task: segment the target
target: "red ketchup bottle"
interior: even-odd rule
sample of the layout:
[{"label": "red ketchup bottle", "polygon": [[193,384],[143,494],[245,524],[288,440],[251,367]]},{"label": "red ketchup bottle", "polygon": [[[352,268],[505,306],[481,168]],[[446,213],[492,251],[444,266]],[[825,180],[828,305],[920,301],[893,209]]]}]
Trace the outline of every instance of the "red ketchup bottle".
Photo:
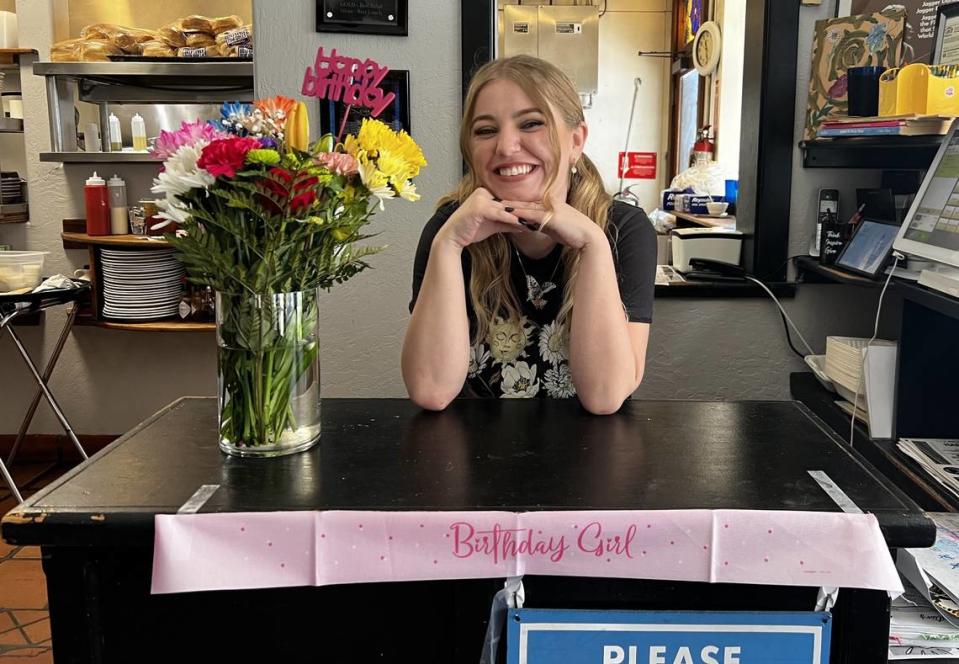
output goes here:
[{"label": "red ketchup bottle", "polygon": [[105,181],[95,173],[86,181],[84,190],[86,217],[86,230],[88,235],[93,236],[111,235],[110,217],[109,196]]}]

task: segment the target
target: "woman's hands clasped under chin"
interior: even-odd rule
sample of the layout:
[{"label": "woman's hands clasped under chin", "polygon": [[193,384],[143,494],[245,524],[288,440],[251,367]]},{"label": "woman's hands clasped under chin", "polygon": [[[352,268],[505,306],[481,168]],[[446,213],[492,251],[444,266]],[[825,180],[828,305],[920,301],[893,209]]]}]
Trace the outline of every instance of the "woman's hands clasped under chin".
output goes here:
[{"label": "woman's hands clasped under chin", "polygon": [[502,205],[513,210],[520,223],[531,231],[542,233],[559,243],[577,250],[581,250],[591,243],[604,237],[601,229],[588,217],[563,201],[554,201],[552,210],[547,210],[542,202],[502,201]]},{"label": "woman's hands clasped under chin", "polygon": [[507,204],[498,200],[486,188],[477,188],[457,209],[437,234],[436,239],[447,242],[460,249],[464,249],[471,244],[478,243],[497,233],[529,233],[529,229],[521,224],[519,218],[507,208]]}]

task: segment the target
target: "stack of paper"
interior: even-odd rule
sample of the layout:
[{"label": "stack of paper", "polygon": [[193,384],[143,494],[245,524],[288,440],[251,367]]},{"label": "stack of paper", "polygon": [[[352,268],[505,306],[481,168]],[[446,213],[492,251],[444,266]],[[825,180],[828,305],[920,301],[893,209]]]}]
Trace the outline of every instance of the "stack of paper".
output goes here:
[{"label": "stack of paper", "polygon": [[869,339],[850,337],[827,336],[825,371],[839,395],[851,404],[855,398],[857,414],[862,410],[862,417],[870,426],[870,435],[874,438],[890,438],[892,434],[892,404],[894,391],[895,363],[898,347],[897,342],[877,339],[866,349]]},{"label": "stack of paper", "polygon": [[959,498],[959,440],[951,439],[919,439],[903,438],[898,441],[897,445],[901,451],[914,460],[934,479],[951,493],[955,497]]},{"label": "stack of paper", "polygon": [[907,583],[903,583],[906,593],[892,602],[890,621],[890,631],[889,660],[940,658],[959,658],[959,629],[948,622],[919,591]]},{"label": "stack of paper", "polygon": [[904,583],[905,594],[893,601],[890,622],[890,642],[889,659],[904,660],[934,659],[959,662],[959,548],[959,514],[928,513],[938,529],[936,541],[932,548],[900,550],[896,563],[901,574],[908,583]]}]

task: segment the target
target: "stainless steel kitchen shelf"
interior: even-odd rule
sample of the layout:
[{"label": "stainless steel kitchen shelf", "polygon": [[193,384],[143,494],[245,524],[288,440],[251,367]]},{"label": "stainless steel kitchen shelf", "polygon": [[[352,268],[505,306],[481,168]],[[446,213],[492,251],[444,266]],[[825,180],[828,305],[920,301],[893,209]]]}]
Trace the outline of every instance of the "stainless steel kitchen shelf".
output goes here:
[{"label": "stainless steel kitchen shelf", "polygon": [[0,133],[23,133],[24,127],[23,120],[18,118],[0,117]]},{"label": "stainless steel kitchen shelf", "polygon": [[[50,118],[51,152],[41,154],[41,161],[122,161],[127,162],[146,161],[150,158],[114,154],[109,157],[94,157],[79,151],[74,110],[78,101],[96,104],[99,108],[100,136],[109,136],[108,118],[113,104],[219,104],[225,101],[252,101],[254,88],[254,63],[247,61],[179,62],[38,62],[33,64],[33,74],[45,77]],[[57,155],[71,155],[64,158]]]},{"label": "stainless steel kitchen shelf", "polygon": [[159,166],[161,162],[154,158],[150,153],[132,152],[106,152],[62,151],[60,152],[43,152],[39,154],[39,160],[43,162],[86,163],[153,163]]},{"label": "stainless steel kitchen shelf", "polygon": [[186,62],[38,62],[33,64],[33,73],[42,76],[74,79],[90,85],[129,86],[160,90],[181,91],[201,89],[217,89],[223,91],[240,91],[248,89],[252,91],[254,67],[252,62]]}]

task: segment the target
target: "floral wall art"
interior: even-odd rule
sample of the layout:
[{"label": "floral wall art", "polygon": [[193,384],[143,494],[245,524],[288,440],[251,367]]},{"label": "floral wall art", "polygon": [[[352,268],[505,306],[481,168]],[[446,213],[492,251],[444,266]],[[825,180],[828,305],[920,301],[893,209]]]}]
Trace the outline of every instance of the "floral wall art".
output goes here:
[{"label": "floral wall art", "polygon": [[906,13],[900,8],[890,8],[876,13],[822,20],[816,22],[812,56],[812,70],[810,79],[804,140],[813,139],[820,124],[831,117],[847,115],[847,92],[848,86],[847,71],[850,67],[865,66],[883,66],[889,68],[900,66]]}]

